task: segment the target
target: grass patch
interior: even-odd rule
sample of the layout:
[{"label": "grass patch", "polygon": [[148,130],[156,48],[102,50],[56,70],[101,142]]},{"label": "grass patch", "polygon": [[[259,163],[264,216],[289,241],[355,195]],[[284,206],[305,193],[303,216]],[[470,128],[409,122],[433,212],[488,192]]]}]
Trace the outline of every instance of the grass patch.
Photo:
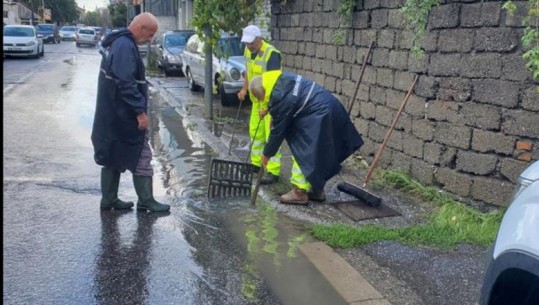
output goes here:
[{"label": "grass patch", "polygon": [[342,224],[324,225],[313,225],[311,229],[312,233],[317,239],[321,240],[334,247],[347,248],[372,243],[378,241],[396,241],[412,245],[434,246],[440,248],[448,249],[462,243],[485,246],[491,245],[496,236],[504,211],[500,210],[489,213],[483,213],[454,200],[446,193],[431,187],[425,187],[405,174],[399,171],[380,171],[375,184],[402,190],[422,199],[434,203],[437,207],[432,215],[426,219],[426,223],[405,228],[388,228],[376,225],[368,225],[360,227],[354,227]]}]

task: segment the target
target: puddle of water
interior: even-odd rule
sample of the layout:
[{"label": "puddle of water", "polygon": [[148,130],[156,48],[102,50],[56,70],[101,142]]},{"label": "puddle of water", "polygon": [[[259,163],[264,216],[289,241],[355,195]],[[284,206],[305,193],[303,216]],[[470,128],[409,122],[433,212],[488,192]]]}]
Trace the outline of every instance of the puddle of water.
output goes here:
[{"label": "puddle of water", "polygon": [[245,297],[249,299],[250,294],[255,288],[256,278],[262,276],[283,304],[307,304],[312,305],[321,304],[347,304],[342,299],[298,249],[301,244],[308,241],[309,237],[305,232],[305,224],[295,221],[277,212],[275,208],[265,202],[257,205],[256,209],[239,209],[234,213],[224,214],[226,227],[230,229],[236,238],[235,242],[247,251],[244,267],[241,271],[245,289]]},{"label": "puddle of water", "polygon": [[[158,162],[159,173],[163,182],[161,192],[176,201],[175,206],[192,206],[195,212],[182,210],[188,214],[181,217],[192,226],[201,225],[208,227],[217,235],[223,235],[225,229],[233,239],[224,242],[233,244],[245,254],[240,270],[229,270],[239,274],[241,281],[241,293],[243,297],[254,304],[258,303],[257,292],[262,281],[283,304],[309,305],[326,304],[346,304],[316,269],[299,251],[299,245],[309,240],[304,223],[298,222],[278,213],[275,208],[264,202],[257,204],[256,208],[251,206],[249,198],[233,198],[208,201],[206,196],[212,150],[189,124],[171,107],[163,103],[163,106],[151,108],[151,142],[155,157]],[[218,219],[212,223],[205,222],[207,218]]]}]

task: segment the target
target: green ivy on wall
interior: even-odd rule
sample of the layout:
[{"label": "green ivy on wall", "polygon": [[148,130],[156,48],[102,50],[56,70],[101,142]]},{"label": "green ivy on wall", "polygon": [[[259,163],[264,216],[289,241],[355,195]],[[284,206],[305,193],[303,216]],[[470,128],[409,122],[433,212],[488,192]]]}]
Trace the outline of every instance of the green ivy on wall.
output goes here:
[{"label": "green ivy on wall", "polygon": [[339,18],[339,27],[335,32],[332,40],[333,44],[338,46],[345,44],[347,30],[343,28],[346,26],[350,26],[352,21],[352,17],[356,4],[357,0],[338,0],[338,4],[336,10],[336,12]]},{"label": "green ivy on wall", "polygon": [[[539,80],[539,0],[529,0],[528,11],[528,15],[523,20],[523,25],[525,26],[524,33],[521,39],[525,52],[522,57],[526,60],[526,68],[532,72],[533,79]],[[511,0],[504,2],[503,9],[507,10],[512,17],[517,8]],[[539,85],[537,88],[537,92],[539,92]]]},{"label": "green ivy on wall", "polygon": [[412,52],[417,55],[420,56],[424,54],[424,50],[419,46],[426,30],[428,19],[429,14],[433,6],[436,6],[440,4],[440,0],[406,0],[403,6],[399,10],[403,17],[403,21],[405,25],[406,29],[413,30],[414,34],[413,39],[413,43]]}]

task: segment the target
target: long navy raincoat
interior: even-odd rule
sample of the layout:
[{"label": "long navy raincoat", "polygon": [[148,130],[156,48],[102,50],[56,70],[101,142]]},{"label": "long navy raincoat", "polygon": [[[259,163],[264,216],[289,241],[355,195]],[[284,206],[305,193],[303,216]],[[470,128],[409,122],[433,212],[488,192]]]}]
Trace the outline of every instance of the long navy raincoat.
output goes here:
[{"label": "long navy raincoat", "polygon": [[94,159],[97,164],[114,168],[122,172],[126,170],[135,171],[145,140],[145,131],[138,129],[137,115],[147,111],[148,92],[144,66],[134,39],[130,31],[126,29],[109,34],[103,41],[101,53],[103,57],[101,62],[98,80],[96,107],[91,138],[94,148]]},{"label": "long navy raincoat", "polygon": [[271,157],[276,153],[283,140],[286,139],[293,155],[307,180],[314,190],[323,190],[326,182],[341,170],[341,164],[345,159],[362,146],[363,140],[348,116],[347,112],[338,99],[325,89],[314,82],[292,73],[282,73],[271,92],[268,108],[273,120],[273,126],[264,149],[264,155]]}]

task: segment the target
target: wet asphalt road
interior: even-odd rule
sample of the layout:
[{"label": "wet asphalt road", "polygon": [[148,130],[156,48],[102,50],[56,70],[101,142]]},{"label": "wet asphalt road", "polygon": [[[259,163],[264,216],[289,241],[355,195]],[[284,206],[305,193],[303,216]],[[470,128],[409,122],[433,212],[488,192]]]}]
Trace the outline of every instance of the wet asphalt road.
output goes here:
[{"label": "wet asphalt road", "polygon": [[[63,42],[58,45],[46,44],[44,59],[7,59],[4,63],[4,191],[3,257],[4,261],[3,304],[334,304],[343,302],[306,260],[296,252],[297,244],[305,240],[302,223],[284,218],[269,205],[261,204],[255,209],[250,207],[247,198],[210,203],[205,198],[208,168],[212,151],[172,107],[153,94],[150,115],[151,144],[154,151],[154,193],[157,199],[172,204],[171,212],[167,214],[138,213],[134,210],[123,212],[99,212],[99,167],[94,163],[90,136],[93,117],[99,56],[95,48],[76,48],[73,42]],[[129,172],[122,174],[119,196],[125,200],[137,201]]]}]

